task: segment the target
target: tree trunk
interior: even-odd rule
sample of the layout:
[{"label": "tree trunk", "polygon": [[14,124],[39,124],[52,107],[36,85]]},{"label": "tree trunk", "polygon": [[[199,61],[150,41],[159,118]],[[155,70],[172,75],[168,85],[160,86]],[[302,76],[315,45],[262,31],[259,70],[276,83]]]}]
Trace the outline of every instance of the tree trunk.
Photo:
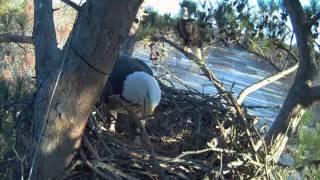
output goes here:
[{"label": "tree trunk", "polygon": [[31,164],[31,179],[49,179],[58,176],[71,161],[75,152],[80,145],[82,134],[86,125],[88,117],[108,78],[113,66],[114,62],[117,57],[120,41],[127,36],[130,26],[142,0],[96,0],[94,1],[88,0],[81,8],[73,30],[63,50],[64,54],[60,56],[57,47],[52,16],[52,1],[35,1],[35,27],[34,31],[36,55],[37,89],[37,96],[34,105],[33,133],[29,156],[31,157],[28,163]]},{"label": "tree trunk", "polygon": [[267,142],[271,148],[272,160],[278,160],[286,145],[288,141],[290,135],[295,132],[303,114],[305,113],[306,109],[312,104],[313,100],[310,95],[313,77],[315,76],[315,65],[313,59],[312,60],[313,47],[310,28],[306,24],[305,16],[301,5],[299,0],[285,0],[286,7],[291,19],[291,20],[296,38],[299,52],[299,67],[293,84],[284,103],[283,107],[280,111],[268,134]]}]

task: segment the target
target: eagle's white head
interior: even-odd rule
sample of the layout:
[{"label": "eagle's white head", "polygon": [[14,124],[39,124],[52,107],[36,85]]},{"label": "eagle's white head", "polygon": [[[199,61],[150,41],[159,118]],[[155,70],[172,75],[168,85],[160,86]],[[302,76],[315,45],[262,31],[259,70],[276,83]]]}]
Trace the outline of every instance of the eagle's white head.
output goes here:
[{"label": "eagle's white head", "polygon": [[133,103],[135,103],[141,106],[142,110],[141,114],[143,117],[147,116],[152,115],[155,109],[158,105],[160,103],[161,95],[161,91],[158,83],[156,79],[152,76],[145,72],[139,71],[128,75],[124,82],[122,94],[121,94],[124,99]]},{"label": "eagle's white head", "polygon": [[181,11],[181,15],[182,19],[186,20],[190,18],[189,16],[188,9],[186,7],[182,7]]}]

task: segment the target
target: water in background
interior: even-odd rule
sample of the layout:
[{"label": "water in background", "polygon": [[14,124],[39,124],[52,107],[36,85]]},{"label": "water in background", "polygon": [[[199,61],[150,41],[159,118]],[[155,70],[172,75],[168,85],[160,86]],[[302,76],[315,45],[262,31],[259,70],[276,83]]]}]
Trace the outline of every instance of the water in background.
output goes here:
[{"label": "water in background", "polygon": [[[223,83],[226,89],[231,91],[232,91],[236,97],[242,89],[276,72],[272,66],[265,61],[258,57],[241,50],[231,49],[214,48],[209,50],[208,57],[205,59],[208,66],[212,71]],[[182,80],[189,86],[201,92],[211,94],[216,93],[216,89],[212,86],[205,76],[202,76],[200,69],[183,55],[175,50],[170,50],[168,59],[164,60],[163,66],[167,67],[170,71]],[[247,96],[244,102],[247,106],[282,106],[292,81],[292,75],[291,75],[273,83]],[[249,109],[250,113],[259,117],[261,121],[259,122],[265,122],[269,124],[274,120],[280,110],[276,108],[257,108],[255,109]],[[149,49],[144,49],[142,45],[137,45],[132,56],[145,60],[149,65],[153,64],[149,61]],[[231,89],[232,84],[234,84],[233,88]]]}]

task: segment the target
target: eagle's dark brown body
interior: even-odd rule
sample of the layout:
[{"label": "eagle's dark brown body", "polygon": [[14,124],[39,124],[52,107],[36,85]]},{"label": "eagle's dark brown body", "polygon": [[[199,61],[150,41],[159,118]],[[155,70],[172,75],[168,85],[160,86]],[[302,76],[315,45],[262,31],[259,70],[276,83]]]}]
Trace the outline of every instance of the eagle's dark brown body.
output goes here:
[{"label": "eagle's dark brown body", "polygon": [[202,48],[202,44],[201,35],[200,29],[197,23],[194,19],[181,19],[178,24],[178,30],[180,37],[184,40],[185,46],[191,47],[195,46],[199,48]]}]

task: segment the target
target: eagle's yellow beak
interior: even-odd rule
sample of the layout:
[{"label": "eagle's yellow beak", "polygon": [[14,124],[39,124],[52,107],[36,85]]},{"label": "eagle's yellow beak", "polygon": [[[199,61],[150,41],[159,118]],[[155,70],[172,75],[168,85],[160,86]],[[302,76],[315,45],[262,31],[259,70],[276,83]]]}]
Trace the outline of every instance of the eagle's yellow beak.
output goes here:
[{"label": "eagle's yellow beak", "polygon": [[148,105],[144,107],[143,117],[144,115],[144,117],[151,116],[152,115],[154,111],[156,106],[150,105]]}]

